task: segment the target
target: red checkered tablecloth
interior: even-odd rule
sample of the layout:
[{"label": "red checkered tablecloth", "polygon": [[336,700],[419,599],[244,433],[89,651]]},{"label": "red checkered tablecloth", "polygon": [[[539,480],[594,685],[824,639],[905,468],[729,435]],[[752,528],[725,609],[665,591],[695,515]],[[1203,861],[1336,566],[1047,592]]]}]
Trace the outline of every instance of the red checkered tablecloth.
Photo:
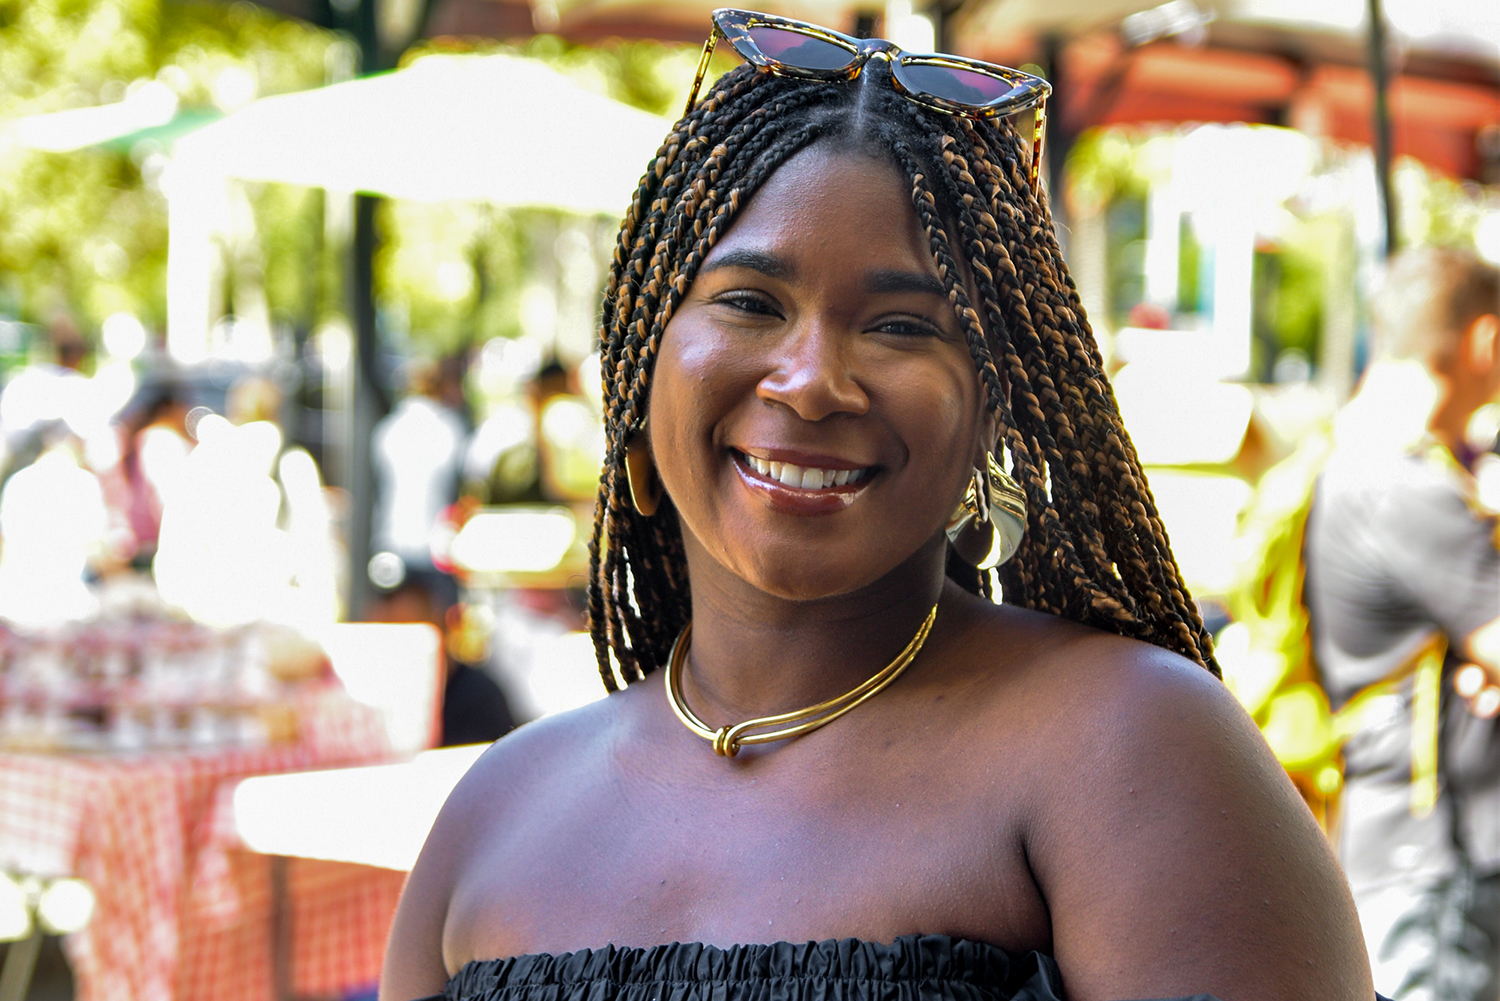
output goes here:
[{"label": "red checkered tablecloth", "polygon": [[[296,743],[262,748],[167,752],[108,757],[0,753],[0,867],[46,875],[73,874],[91,882],[99,899],[92,923],[64,944],[75,974],[77,1001],[271,1001],[270,859],[235,849],[215,810],[227,783],[250,776],[380,761],[388,756],[386,736],[377,714],[333,689],[305,693],[299,704],[302,737]],[[292,989],[301,996],[328,996],[377,980],[385,935],[404,878],[402,873],[335,863],[291,859],[288,872],[293,940]]]}]

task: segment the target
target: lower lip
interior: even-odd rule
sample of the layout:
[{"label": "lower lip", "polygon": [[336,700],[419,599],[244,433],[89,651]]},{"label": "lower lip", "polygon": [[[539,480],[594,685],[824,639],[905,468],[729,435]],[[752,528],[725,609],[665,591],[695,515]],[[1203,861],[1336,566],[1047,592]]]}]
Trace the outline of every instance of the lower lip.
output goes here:
[{"label": "lower lip", "polygon": [[789,486],[758,472],[748,465],[743,456],[732,452],[733,463],[742,481],[751,492],[776,510],[797,515],[819,515],[836,513],[849,507],[871,482],[873,474],[868,473],[855,483],[817,489],[804,489]]}]

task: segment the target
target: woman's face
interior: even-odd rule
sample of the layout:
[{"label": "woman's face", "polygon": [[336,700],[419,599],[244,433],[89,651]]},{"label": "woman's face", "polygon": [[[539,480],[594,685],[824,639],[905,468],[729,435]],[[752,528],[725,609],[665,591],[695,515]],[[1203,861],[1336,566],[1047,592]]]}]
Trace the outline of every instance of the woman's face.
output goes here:
[{"label": "woman's face", "polygon": [[908,195],[908,185],[890,163],[814,146],[788,161],[759,191],[709,255],[665,332],[651,390],[649,421],[653,453],[665,488],[677,506],[694,575],[703,570],[700,554],[766,593],[801,600],[845,594],[881,580],[925,545],[935,545],[993,428],[981,404],[978,376]]}]

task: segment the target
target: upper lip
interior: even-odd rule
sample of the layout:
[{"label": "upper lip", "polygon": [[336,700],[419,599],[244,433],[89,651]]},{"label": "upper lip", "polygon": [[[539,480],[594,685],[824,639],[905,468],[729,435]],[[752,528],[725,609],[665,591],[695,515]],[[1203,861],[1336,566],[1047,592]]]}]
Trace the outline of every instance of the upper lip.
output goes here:
[{"label": "upper lip", "polygon": [[740,446],[737,450],[741,452],[770,462],[789,463],[800,467],[837,470],[856,470],[868,468],[876,464],[855,461],[847,458],[820,453],[809,452],[790,448],[763,446]]}]

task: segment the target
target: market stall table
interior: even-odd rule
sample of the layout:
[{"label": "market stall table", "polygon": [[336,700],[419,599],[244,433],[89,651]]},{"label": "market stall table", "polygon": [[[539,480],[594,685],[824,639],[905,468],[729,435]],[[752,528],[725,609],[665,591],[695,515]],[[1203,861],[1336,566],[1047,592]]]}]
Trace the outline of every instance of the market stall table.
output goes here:
[{"label": "market stall table", "polygon": [[271,855],[352,863],[405,872],[411,869],[445,800],[466,772],[491,744],[476,744],[425,751],[408,762],[245,779],[219,805],[229,813],[225,820],[249,849]]},{"label": "market stall table", "polygon": [[445,800],[461,778],[490,745],[477,744],[426,751],[407,762],[249,778],[221,790],[214,824],[247,848],[271,857],[276,995],[280,998],[296,996],[297,981],[288,961],[296,940],[297,917],[288,905],[292,903],[289,880],[282,878],[291,865],[374,867],[398,873],[410,872]]},{"label": "market stall table", "polygon": [[[73,874],[91,883],[98,897],[93,923],[65,942],[80,1001],[267,1001],[272,997],[270,866],[267,857],[232,850],[212,820],[222,787],[244,777],[368,763],[389,757],[387,732],[379,714],[330,686],[298,697],[299,737],[295,742],[254,747],[147,752],[125,755],[0,754],[0,866],[41,875]],[[288,871],[288,888],[297,944],[291,958],[292,986],[300,996],[329,996],[377,980],[385,933],[400,890],[401,874],[381,869],[300,860]]]}]

